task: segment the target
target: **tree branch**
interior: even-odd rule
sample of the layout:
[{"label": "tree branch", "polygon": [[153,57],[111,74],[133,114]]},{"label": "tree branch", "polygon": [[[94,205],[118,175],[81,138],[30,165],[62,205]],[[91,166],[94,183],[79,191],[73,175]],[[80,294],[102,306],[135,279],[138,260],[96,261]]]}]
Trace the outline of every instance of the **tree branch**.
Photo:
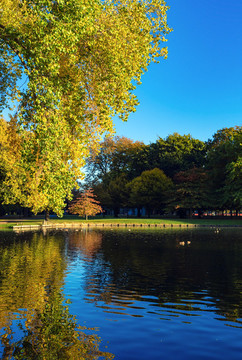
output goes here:
[{"label": "tree branch", "polygon": [[[11,42],[14,42],[26,51],[27,51],[26,47],[22,44],[16,36],[14,38],[12,34],[6,34],[8,33],[3,34],[3,32],[0,36],[5,43],[6,41],[6,43],[19,58],[21,63],[26,70],[28,70],[27,64],[26,63],[21,53]],[[0,29],[4,30],[6,33],[6,28],[4,25],[0,24]]]}]

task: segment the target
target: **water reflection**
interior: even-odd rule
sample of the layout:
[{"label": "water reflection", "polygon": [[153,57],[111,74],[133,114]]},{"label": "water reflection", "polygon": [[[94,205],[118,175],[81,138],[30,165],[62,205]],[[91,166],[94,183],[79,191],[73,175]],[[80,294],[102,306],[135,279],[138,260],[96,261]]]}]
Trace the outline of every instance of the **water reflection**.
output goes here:
[{"label": "water reflection", "polygon": [[0,318],[2,353],[2,359],[51,359],[97,359],[101,357],[107,359],[111,359],[113,355],[99,351],[99,345],[100,339],[96,336],[86,335],[83,328],[78,327],[75,317],[70,314],[62,290],[67,263],[65,255],[66,247],[66,234],[62,233],[45,235],[40,233],[17,234],[0,232]]},{"label": "water reflection", "polygon": [[68,235],[69,242],[69,246],[70,254],[71,254],[77,251],[81,251],[86,257],[91,258],[99,251],[102,245],[102,242],[103,234],[99,232],[96,232],[84,230],[78,231],[79,230],[75,231],[70,231]]},{"label": "water reflection", "polygon": [[107,312],[128,314],[139,317],[145,316],[146,312],[168,319],[179,316],[186,317],[193,317],[205,312],[213,312],[217,314],[217,319],[222,320],[229,325],[241,327],[242,309],[242,248],[241,235],[239,231],[233,231],[221,230],[219,234],[212,230],[176,230],[120,231],[102,231],[93,231],[69,234],[70,247],[74,250],[80,252],[86,261],[85,294],[85,300],[93,303]]},{"label": "water reflection", "polygon": [[1,290],[0,295],[0,326],[3,327],[11,316],[21,308],[21,312],[26,312],[26,309],[34,309],[42,310],[48,297],[49,287],[59,289],[63,284],[63,275],[66,267],[66,263],[63,259],[64,241],[58,238],[53,241],[51,237],[45,237],[40,234],[25,234],[20,237],[16,236],[12,242],[7,236],[5,242],[1,241],[0,252],[0,259],[1,269],[0,286]]},{"label": "water reflection", "polygon": [[[135,229],[113,230],[87,230],[48,231],[44,234],[40,233],[0,233],[0,320],[3,359],[88,359],[109,358],[113,356],[99,350],[109,341],[108,350],[122,360],[159,360],[163,357],[167,360],[220,359],[224,358],[237,359],[241,358],[242,296],[242,245],[241,230],[230,230],[224,229],[219,232],[213,230],[169,229],[139,230]],[[92,330],[78,328],[85,322]],[[98,338],[94,334],[100,334],[103,341],[99,344]],[[71,298],[71,304],[67,303],[66,298]]]},{"label": "water reflection", "polygon": [[99,338],[96,336],[85,335],[83,327],[77,327],[75,317],[69,314],[68,306],[63,306],[63,297],[61,293],[55,292],[49,295],[48,302],[46,302],[44,308],[40,311],[36,309],[29,311],[23,322],[18,322],[18,327],[23,333],[22,339],[12,342],[14,334],[11,321],[5,326],[3,335],[1,336],[1,340],[3,347],[3,354],[2,359],[23,359],[27,360],[32,359],[41,359],[45,360],[62,359],[88,359],[86,360],[97,359],[101,356],[111,360],[113,355],[99,351]]}]

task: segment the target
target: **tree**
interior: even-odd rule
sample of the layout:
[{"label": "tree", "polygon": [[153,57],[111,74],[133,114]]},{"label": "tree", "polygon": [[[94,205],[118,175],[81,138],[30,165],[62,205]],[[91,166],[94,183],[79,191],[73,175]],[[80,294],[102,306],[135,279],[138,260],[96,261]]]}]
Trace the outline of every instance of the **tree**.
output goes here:
[{"label": "tree", "polygon": [[98,182],[93,186],[94,192],[95,196],[96,194],[97,199],[100,203],[103,209],[104,209],[103,214],[103,215],[105,214],[107,209],[112,209],[112,200],[108,191],[108,187],[102,182]]},{"label": "tree", "polygon": [[184,171],[190,169],[194,167],[200,167],[204,165],[205,161],[206,150],[206,146],[204,142],[197,139],[192,138],[190,134],[186,135],[182,135],[175,133],[171,135],[164,139],[160,138],[155,143],[150,145],[150,151],[149,160],[150,166],[159,168],[163,170],[167,176],[172,177],[180,171]]},{"label": "tree", "polygon": [[100,150],[97,155],[95,151],[91,153],[91,156],[87,160],[87,172],[86,181],[93,181],[94,183],[101,180],[106,183],[124,173],[130,180],[141,173],[142,171],[139,172],[140,162],[144,165],[143,157],[141,155],[143,151],[146,146],[141,142],[137,141],[124,137],[114,136],[116,137],[105,137],[104,141],[100,145]]},{"label": "tree", "polygon": [[241,169],[242,147],[242,126],[235,126],[237,127],[226,128],[219,130],[213,135],[213,139],[208,142],[207,168],[209,171],[209,181],[211,194],[210,199],[211,205],[213,208],[228,209],[235,209],[239,210],[241,207]]},{"label": "tree", "polygon": [[193,216],[192,215],[192,210],[201,210],[208,207],[208,202],[208,184],[207,186],[208,175],[207,171],[203,168],[195,168],[179,172],[174,176],[175,190],[176,190],[170,200],[170,205],[176,208],[181,215],[184,211],[189,210],[189,217]]},{"label": "tree", "polygon": [[71,203],[68,209],[68,213],[76,214],[80,216],[85,216],[87,221],[88,220],[88,216],[94,216],[98,213],[100,213],[103,211],[101,206],[100,205],[99,201],[96,200],[92,189],[87,189],[75,200]]},{"label": "tree", "polygon": [[106,180],[99,182],[94,185],[94,192],[103,207],[107,209],[113,210],[115,218],[116,216],[117,218],[121,207],[126,207],[128,204],[129,194],[126,186],[128,182],[127,177],[125,173],[121,173],[120,175],[115,178],[112,178],[107,181]]},{"label": "tree", "polygon": [[[228,164],[226,168],[227,170],[227,176],[224,189],[226,200],[228,203],[228,197],[236,210],[238,210],[242,209],[242,156],[239,156],[237,160]],[[241,145],[242,147],[242,142]]]},{"label": "tree", "polygon": [[106,1],[90,0],[84,3],[80,0],[0,0],[1,15],[0,26],[0,108],[7,108],[10,102],[16,105],[16,115],[17,131],[22,140],[18,158],[15,162],[12,173],[7,175],[4,202],[18,202],[23,205],[31,207],[35,213],[44,209],[56,211],[59,216],[63,213],[64,199],[71,196],[71,190],[76,184],[76,180],[82,176],[80,172],[91,147],[95,148],[103,133],[113,131],[112,118],[116,113],[125,121],[138,103],[133,91],[151,62],[156,60],[159,56],[167,57],[167,48],[160,46],[171,29],[167,26],[166,15],[168,8],[163,0],[140,1],[136,0]]},{"label": "tree", "polygon": [[130,140],[129,138],[116,136],[117,137],[106,137],[100,145],[100,153],[92,152],[87,161],[87,175],[85,180],[87,184],[92,186],[97,197],[103,206],[108,209],[112,209],[116,218],[118,216],[121,207],[126,207],[128,203],[128,195],[126,187],[127,182],[141,173],[140,168],[140,164],[145,165],[144,157],[141,155],[146,147],[142,142]]},{"label": "tree", "polygon": [[121,207],[123,207],[127,206],[128,200],[128,192],[126,187],[127,181],[128,183],[127,178],[125,174],[123,173],[118,176],[110,181],[107,188],[111,201],[111,207],[114,211],[114,216],[117,217],[119,213]]},{"label": "tree", "polygon": [[7,140],[6,142],[7,129],[8,127],[6,122],[5,122],[3,118],[0,118],[0,203],[2,202],[3,198],[3,182],[6,176],[6,160],[5,156],[6,154]]},{"label": "tree", "polygon": [[135,207],[139,209],[144,206],[148,212],[148,216],[150,216],[151,212],[155,210],[160,212],[164,210],[168,197],[168,193],[172,190],[173,184],[172,180],[166,176],[162,170],[155,168],[155,169],[142,172],[141,176],[137,177],[130,182],[127,186],[130,192],[130,203]]},{"label": "tree", "polygon": [[5,190],[6,184],[6,180],[12,173],[16,163],[18,162],[19,158],[21,143],[21,138],[17,132],[17,127],[15,118],[11,118],[9,122],[5,121],[2,116],[0,118],[0,203],[2,203],[4,199]]},{"label": "tree", "polygon": [[[63,208],[66,198],[70,200],[72,196],[72,189],[77,186],[76,179],[80,172],[80,168],[83,164],[83,159],[76,159],[75,163],[70,161],[70,155],[76,149],[71,149],[70,143],[70,139],[65,131],[66,127],[63,121],[61,128],[56,124],[55,133],[57,137],[56,140],[52,135],[54,125],[51,126],[46,117],[46,125],[38,128],[38,134],[27,131],[21,131],[18,124],[15,119],[16,131],[16,140],[11,141],[10,135],[7,133],[7,142],[9,144],[6,150],[6,159],[7,166],[10,170],[6,174],[3,184],[4,203],[11,204],[17,202],[27,207],[31,208],[34,213],[45,211],[47,215],[50,210],[56,211],[57,215],[61,216],[63,212]],[[13,151],[9,147],[17,148],[16,142],[18,139],[18,147],[15,151],[16,155],[12,161],[10,156]],[[80,145],[78,141],[74,141],[78,149]]]}]

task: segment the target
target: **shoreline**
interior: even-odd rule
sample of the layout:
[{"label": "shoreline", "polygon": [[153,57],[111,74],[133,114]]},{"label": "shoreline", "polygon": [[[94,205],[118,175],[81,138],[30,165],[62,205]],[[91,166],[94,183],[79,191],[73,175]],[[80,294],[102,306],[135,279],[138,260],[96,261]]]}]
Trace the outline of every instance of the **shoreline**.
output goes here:
[{"label": "shoreline", "polygon": [[15,231],[39,230],[55,229],[56,230],[91,228],[158,228],[162,229],[167,228],[226,228],[242,228],[241,224],[236,225],[234,224],[192,224],[184,223],[186,224],[164,223],[117,223],[119,222],[113,223],[97,223],[92,222],[88,223],[64,223],[56,224],[58,223],[35,225],[13,225],[12,230]]},{"label": "shoreline", "polygon": [[212,227],[230,228],[242,228],[242,218],[231,218],[203,219],[193,218],[189,219],[169,218],[120,218],[100,218],[100,217],[85,219],[75,216],[66,215],[62,218],[50,218],[47,223],[41,215],[41,217],[37,216],[32,218],[0,218],[0,231],[6,230],[33,229],[62,229],[73,228],[77,229],[93,227],[96,228],[123,228],[127,227],[132,228],[208,228]]}]

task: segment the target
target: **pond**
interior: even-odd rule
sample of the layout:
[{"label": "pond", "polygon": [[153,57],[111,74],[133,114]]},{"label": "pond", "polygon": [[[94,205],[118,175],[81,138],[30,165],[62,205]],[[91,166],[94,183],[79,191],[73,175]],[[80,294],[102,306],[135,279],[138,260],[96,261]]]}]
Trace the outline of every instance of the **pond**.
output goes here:
[{"label": "pond", "polygon": [[0,231],[0,314],[1,342],[0,353],[1,359],[110,359],[114,357],[121,360],[200,359],[241,359],[242,349],[242,229],[141,229],[109,230],[73,230],[17,233]]}]

